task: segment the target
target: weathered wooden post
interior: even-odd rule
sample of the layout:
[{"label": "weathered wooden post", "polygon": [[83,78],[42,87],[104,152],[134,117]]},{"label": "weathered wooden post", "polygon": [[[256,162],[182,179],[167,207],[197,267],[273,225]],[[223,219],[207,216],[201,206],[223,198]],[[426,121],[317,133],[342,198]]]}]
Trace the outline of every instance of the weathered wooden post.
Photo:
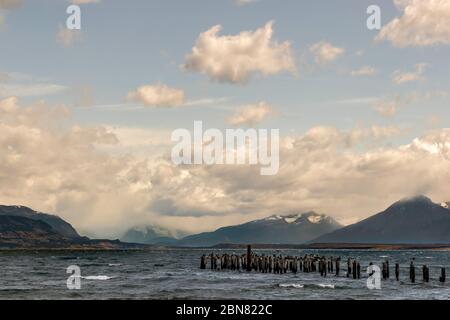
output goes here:
[{"label": "weathered wooden post", "polygon": [[411,261],[410,266],[410,279],[412,283],[415,283],[415,268],[414,263],[415,262]]},{"label": "weathered wooden post", "polygon": [[210,256],[210,261],[211,259],[210,264],[211,270],[215,269],[214,268],[214,253],[212,252]]},{"label": "weathered wooden post", "polygon": [[251,264],[252,266],[251,259],[252,261],[251,252],[251,245],[248,245],[247,248],[247,264],[246,269],[249,273],[251,270]]},{"label": "weathered wooden post", "polygon": [[348,258],[347,263],[347,278],[350,276],[351,272],[351,262],[350,258]]},{"label": "weathered wooden post", "polygon": [[423,273],[423,281],[425,282],[429,282],[429,269],[427,265],[423,265],[422,271]]},{"label": "weathered wooden post", "polygon": [[200,268],[202,269],[206,269],[206,260],[205,262],[206,258],[205,255],[202,255],[201,257],[201,261]]},{"label": "weathered wooden post", "polygon": [[336,259],[336,276],[339,276],[340,270],[340,257]]},{"label": "weathered wooden post", "polygon": [[357,279],[357,263],[355,259],[353,262],[353,279]]},{"label": "weathered wooden post", "polygon": [[357,264],[357,278],[360,279],[361,279],[361,267],[359,261]]},{"label": "weathered wooden post", "polygon": [[386,276],[388,280],[390,277],[390,271],[389,264],[389,260],[386,260]]},{"label": "weathered wooden post", "polygon": [[441,271],[440,282],[443,283],[446,281],[446,274],[444,266],[442,269],[441,267]]},{"label": "weathered wooden post", "polygon": [[395,273],[396,281],[399,281],[399,265],[400,264],[396,263],[395,268]]}]

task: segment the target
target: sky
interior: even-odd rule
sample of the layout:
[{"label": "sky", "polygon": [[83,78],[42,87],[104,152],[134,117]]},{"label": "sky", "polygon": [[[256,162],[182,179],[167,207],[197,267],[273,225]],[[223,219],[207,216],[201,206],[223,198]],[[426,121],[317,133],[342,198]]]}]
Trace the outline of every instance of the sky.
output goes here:
[{"label": "sky", "polygon": [[[86,235],[118,237],[130,227],[152,225],[188,233],[200,232],[277,214],[297,213],[312,210],[332,216],[344,224],[354,223],[384,209],[396,200],[423,193],[437,202],[449,201],[450,157],[450,63],[450,2],[446,0],[344,0],[340,1],[258,0],[129,0],[0,0],[0,203],[27,205],[37,210],[59,214]],[[207,128],[275,128],[281,131],[280,170],[276,176],[261,177],[258,168],[250,166],[175,166],[170,160],[171,132],[178,128],[192,129],[195,120],[201,120]],[[66,29],[67,9],[72,3],[81,7],[81,30]],[[381,30],[368,30],[366,9],[375,3],[381,10]]]}]

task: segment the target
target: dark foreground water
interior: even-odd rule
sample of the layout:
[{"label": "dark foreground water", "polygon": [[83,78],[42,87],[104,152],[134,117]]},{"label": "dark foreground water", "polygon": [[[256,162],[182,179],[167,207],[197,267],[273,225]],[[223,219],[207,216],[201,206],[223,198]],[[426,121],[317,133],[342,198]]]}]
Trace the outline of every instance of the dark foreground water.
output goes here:
[{"label": "dark foreground water", "polygon": [[[210,250],[172,250],[141,252],[81,252],[73,251],[51,252],[0,252],[0,299],[450,299],[450,285],[448,281],[444,284],[439,283],[440,266],[445,266],[450,277],[450,251],[399,251],[297,250],[257,250],[257,253],[293,255],[316,253],[321,255],[342,256],[341,270],[345,268],[347,256],[361,260],[362,274],[370,262],[380,265],[384,259],[389,258],[391,269],[391,280],[382,281],[382,290],[369,290],[366,285],[366,275],[360,280],[331,276],[324,278],[315,273],[305,274],[301,272],[296,275],[289,273],[281,275],[226,271],[215,272],[199,269],[200,257],[203,253],[208,254]],[[68,276],[65,269],[73,264],[81,267],[81,290],[68,290],[66,284]],[[411,257],[416,257],[416,284],[410,284],[408,267]],[[421,267],[424,263],[430,266],[430,283],[422,283]],[[395,262],[401,265],[400,282],[396,282],[393,275]],[[229,253],[245,253],[237,250],[228,250]]]}]

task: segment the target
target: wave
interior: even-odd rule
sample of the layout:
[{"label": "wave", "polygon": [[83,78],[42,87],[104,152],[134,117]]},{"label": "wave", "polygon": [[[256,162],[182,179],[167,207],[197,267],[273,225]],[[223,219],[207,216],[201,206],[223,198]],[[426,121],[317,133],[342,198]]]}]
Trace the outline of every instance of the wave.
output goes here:
[{"label": "wave", "polygon": [[321,283],[317,284],[307,284],[291,283],[288,283],[284,284],[278,284],[278,287],[285,288],[295,288],[299,289],[304,288],[316,288],[318,287],[324,289],[334,289],[337,287],[333,284],[325,284]]},{"label": "wave", "polygon": [[290,283],[292,284],[279,284],[279,287],[286,288],[304,288],[304,285],[302,284]]},{"label": "wave", "polygon": [[101,281],[113,279],[115,277],[111,277],[103,275],[99,275],[97,276],[88,276],[84,277],[84,276],[80,278],[82,278],[88,280],[103,280]]},{"label": "wave", "polygon": [[108,266],[122,266],[122,264],[120,263],[109,263]]},{"label": "wave", "polygon": [[324,288],[328,288],[335,289],[335,285],[331,284],[318,284],[319,287]]}]

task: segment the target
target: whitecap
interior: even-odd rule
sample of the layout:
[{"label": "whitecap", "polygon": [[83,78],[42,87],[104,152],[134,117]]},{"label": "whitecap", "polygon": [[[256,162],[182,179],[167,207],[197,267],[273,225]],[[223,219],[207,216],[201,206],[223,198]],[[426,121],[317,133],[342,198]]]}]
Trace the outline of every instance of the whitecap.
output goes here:
[{"label": "whitecap", "polygon": [[319,287],[324,288],[329,288],[334,289],[335,287],[335,285],[331,284],[318,284]]},{"label": "whitecap", "polygon": [[90,280],[109,280],[115,278],[113,277],[106,276],[104,275],[100,275],[96,276],[90,276],[82,277],[83,279]]},{"label": "whitecap", "polygon": [[304,285],[300,284],[292,283],[290,284],[279,284],[279,287],[288,288],[304,288]]},{"label": "whitecap", "polygon": [[123,264],[119,263],[109,263],[108,266],[120,266]]}]

